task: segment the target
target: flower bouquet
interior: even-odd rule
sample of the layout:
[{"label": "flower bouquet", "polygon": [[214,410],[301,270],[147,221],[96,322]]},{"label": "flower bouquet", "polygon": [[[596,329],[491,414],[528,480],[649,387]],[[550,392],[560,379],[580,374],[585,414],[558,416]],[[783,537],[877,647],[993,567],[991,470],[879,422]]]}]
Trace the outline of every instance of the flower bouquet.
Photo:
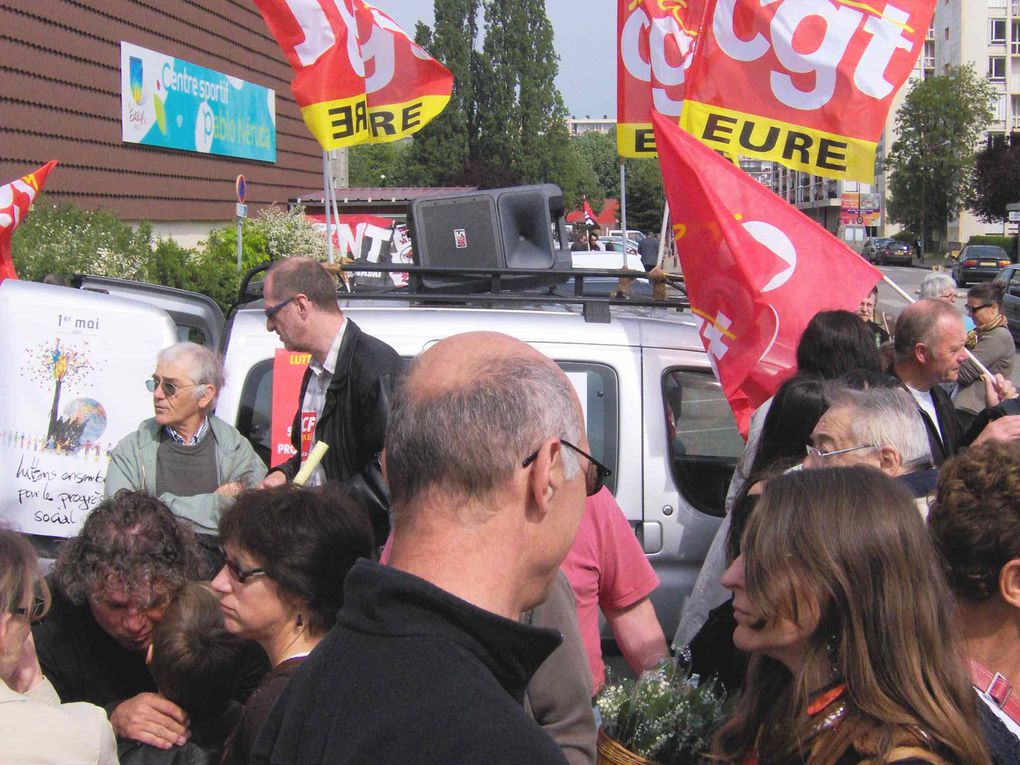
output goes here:
[{"label": "flower bouquet", "polygon": [[686,665],[666,659],[652,669],[643,673],[637,680],[625,679],[617,683],[608,682],[596,699],[602,722],[598,743],[598,765],[696,765],[706,761],[712,735],[724,719],[725,693],[713,679],[699,684]]}]

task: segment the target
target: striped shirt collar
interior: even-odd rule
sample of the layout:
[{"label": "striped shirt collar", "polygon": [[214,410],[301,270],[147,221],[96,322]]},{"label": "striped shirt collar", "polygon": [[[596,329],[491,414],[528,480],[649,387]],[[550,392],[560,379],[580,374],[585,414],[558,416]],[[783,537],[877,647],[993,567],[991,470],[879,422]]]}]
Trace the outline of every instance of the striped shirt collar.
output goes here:
[{"label": "striped shirt collar", "polygon": [[193,437],[189,440],[185,440],[180,434],[169,425],[164,426],[164,431],[169,438],[179,445],[189,446],[196,445],[202,439],[209,429],[209,421],[206,417]]}]

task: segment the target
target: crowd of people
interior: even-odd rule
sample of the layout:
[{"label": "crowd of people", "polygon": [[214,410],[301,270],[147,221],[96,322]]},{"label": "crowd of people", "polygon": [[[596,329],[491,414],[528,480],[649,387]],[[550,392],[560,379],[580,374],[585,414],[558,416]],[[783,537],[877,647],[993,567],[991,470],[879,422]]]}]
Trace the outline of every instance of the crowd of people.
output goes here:
[{"label": "crowd of people", "polygon": [[[611,471],[590,455],[581,405],[568,378],[552,361],[522,342],[494,333],[472,332],[435,343],[407,365],[393,349],[364,333],[337,308],[334,279],[316,262],[293,257],[270,268],[264,289],[267,326],[288,348],[311,353],[292,429],[295,457],[268,473],[245,439],[212,413],[224,376],[216,355],[186,342],[162,351],[149,384],[155,413],[114,449],[104,500],[65,545],[45,578],[30,544],[14,530],[0,530],[0,747],[4,762],[245,763],[485,762],[594,763],[597,732],[592,700],[606,680],[598,620],[603,614],[633,672],[653,667],[671,654],[649,597],[659,581],[605,482]],[[938,277],[933,294],[906,308],[894,322],[876,315],[873,294],[857,312],[827,311],[814,317],[797,347],[797,371],[756,414],[726,502],[728,511],[681,618],[673,648],[687,647],[696,674],[718,677],[736,701],[705,758],[734,765],[975,764],[1020,762],[1020,705],[1009,683],[1020,676],[1020,412],[1002,335],[1001,294],[985,284],[968,291],[969,332]],[[291,482],[320,439],[332,447],[305,488]],[[982,378],[967,349],[993,373]]]}]

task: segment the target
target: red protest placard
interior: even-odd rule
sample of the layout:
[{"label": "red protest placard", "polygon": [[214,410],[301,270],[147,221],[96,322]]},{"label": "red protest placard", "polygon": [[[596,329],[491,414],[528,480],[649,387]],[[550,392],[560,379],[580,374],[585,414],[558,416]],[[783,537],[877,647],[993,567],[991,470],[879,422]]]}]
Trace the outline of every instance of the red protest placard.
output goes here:
[{"label": "red protest placard", "polygon": [[325,150],[357,144],[395,141],[415,133],[444,109],[452,90],[452,74],[422,49],[384,12],[360,0],[322,0],[316,3],[299,0],[255,0],[266,22],[294,70],[293,93],[308,127]]},{"label": "red protest placard", "polygon": [[[294,417],[299,405],[298,399],[303,376],[310,360],[310,354],[294,352],[283,349],[277,349],[274,354],[271,429],[271,448],[270,467],[275,467],[290,458],[295,452],[291,440],[291,434]],[[314,419],[311,424],[312,430],[306,440],[303,426],[302,430],[302,458],[306,457],[314,428]]]},{"label": "red protest placard", "polygon": [[663,115],[679,118],[694,46],[703,13],[705,0],[618,0],[617,97],[617,151],[623,157],[654,157],[656,153],[650,113],[653,107]]},{"label": "red protest placard", "polygon": [[822,176],[872,182],[875,154],[893,98],[914,68],[933,15],[936,0],[709,0],[689,77],[682,126],[710,147],[730,154],[766,159]]}]

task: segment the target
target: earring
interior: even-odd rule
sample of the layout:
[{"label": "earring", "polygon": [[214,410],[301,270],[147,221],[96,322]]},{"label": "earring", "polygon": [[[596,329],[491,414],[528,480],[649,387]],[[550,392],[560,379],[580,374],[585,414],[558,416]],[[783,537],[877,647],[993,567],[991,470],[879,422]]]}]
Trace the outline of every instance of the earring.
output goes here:
[{"label": "earring", "polygon": [[834,632],[830,637],[826,645],[826,654],[831,666],[832,677],[839,677],[838,646],[838,636]]},{"label": "earring", "polygon": [[303,625],[303,618],[301,613],[297,614],[296,625],[298,627],[302,627]]}]

